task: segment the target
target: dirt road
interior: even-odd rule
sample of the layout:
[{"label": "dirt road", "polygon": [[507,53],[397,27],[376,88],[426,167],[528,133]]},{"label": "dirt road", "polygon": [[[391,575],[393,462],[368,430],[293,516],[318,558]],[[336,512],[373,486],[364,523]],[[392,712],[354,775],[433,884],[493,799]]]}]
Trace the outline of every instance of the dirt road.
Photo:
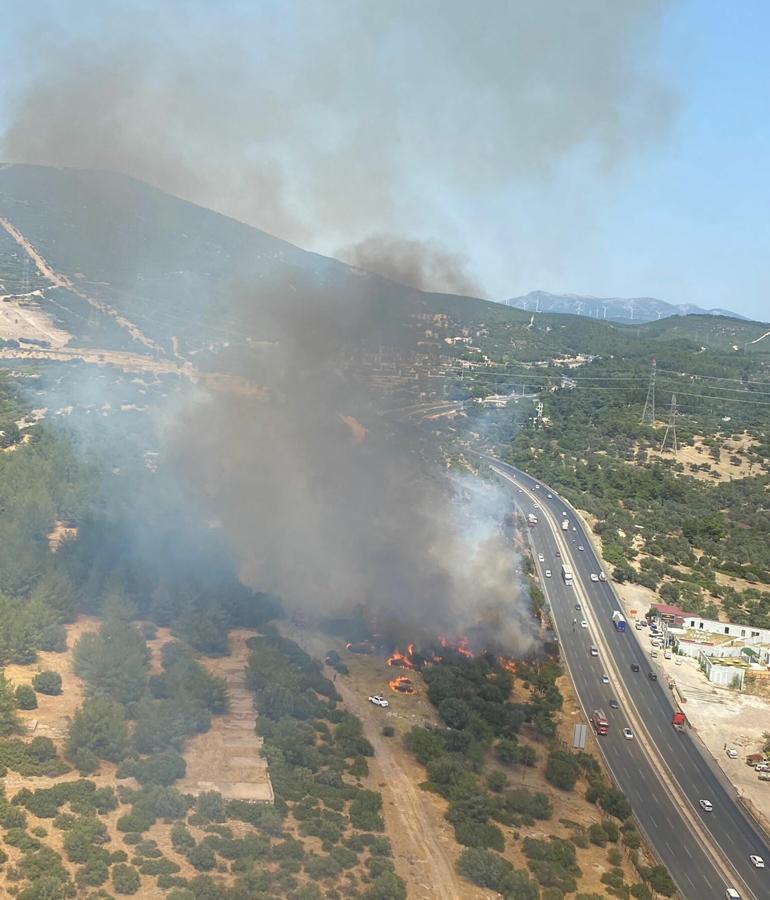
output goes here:
[{"label": "dirt road", "polygon": [[[407,883],[409,900],[480,900],[498,895],[475,888],[457,875],[455,868],[456,847],[449,826],[438,809],[437,798],[419,789],[417,780],[408,772],[404,749],[397,738],[387,738],[382,735],[382,726],[388,722],[382,710],[368,703],[367,696],[345,677],[337,676],[335,685],[349,711],[361,719],[366,737],[374,745],[375,757],[368,761],[374,782],[383,795],[383,810],[388,836],[391,840],[397,871]],[[329,640],[293,627],[281,629],[314,657],[323,659]],[[335,675],[331,669],[324,672],[330,679]]]}]

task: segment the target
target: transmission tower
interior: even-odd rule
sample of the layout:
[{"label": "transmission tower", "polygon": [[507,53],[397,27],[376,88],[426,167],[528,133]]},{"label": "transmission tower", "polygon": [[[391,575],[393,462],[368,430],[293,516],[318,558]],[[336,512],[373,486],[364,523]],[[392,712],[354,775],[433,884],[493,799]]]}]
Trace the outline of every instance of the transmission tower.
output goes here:
[{"label": "transmission tower", "polygon": [[645,424],[646,420],[653,426],[655,419],[655,392],[656,370],[656,359],[653,359],[646,401],[641,418],[640,424]]},{"label": "transmission tower", "polygon": [[669,432],[672,436],[672,444],[671,449],[675,454],[678,450],[676,431],[677,403],[676,398],[676,394],[672,394],[670,410],[668,423],[666,429],[661,446],[661,453],[665,450]]}]

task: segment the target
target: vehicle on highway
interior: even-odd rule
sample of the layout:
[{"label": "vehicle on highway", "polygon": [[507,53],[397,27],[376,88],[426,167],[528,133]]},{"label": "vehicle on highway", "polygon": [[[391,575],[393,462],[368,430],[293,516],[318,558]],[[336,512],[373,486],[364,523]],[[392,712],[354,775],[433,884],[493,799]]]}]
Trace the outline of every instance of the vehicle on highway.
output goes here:
[{"label": "vehicle on highway", "polygon": [[594,657],[598,657],[598,650],[595,646],[591,646],[590,651],[590,655]]},{"label": "vehicle on highway", "polygon": [[616,698],[611,698],[609,702],[610,707],[613,709],[619,709],[619,704]]},{"label": "vehicle on highway", "polygon": [[539,485],[537,484],[536,484],[532,487],[535,489],[539,489]]},{"label": "vehicle on highway", "polygon": [[634,663],[634,664],[631,665],[631,668],[633,672],[638,672],[640,671],[640,667],[639,665]]},{"label": "vehicle on highway", "polygon": [[377,694],[378,695],[369,696],[369,702],[379,707],[384,708],[389,708],[389,701],[381,695]]},{"label": "vehicle on highway", "polygon": [[604,572],[600,571],[598,575],[599,581],[602,582],[606,582],[607,578]]},{"label": "vehicle on highway", "polygon": [[536,503],[534,503],[533,506],[534,509],[540,509],[539,505]]},{"label": "vehicle on highway", "polygon": [[590,580],[593,582],[598,582],[598,575],[594,573],[590,573]]},{"label": "vehicle on highway", "polygon": [[538,554],[538,559],[540,562],[544,562],[544,555],[541,553]]},{"label": "vehicle on highway", "polygon": [[632,730],[628,727],[627,727],[623,729],[623,734],[624,738],[628,740],[633,739],[633,734]]},{"label": "vehicle on highway", "polygon": [[651,671],[649,672],[648,673],[648,678],[652,681],[657,681],[657,674]]},{"label": "vehicle on highway", "polygon": [[580,624],[582,628],[587,628],[588,626],[588,625],[587,621],[583,619]]},{"label": "vehicle on highway", "polygon": [[672,715],[672,725],[674,729],[683,733],[686,720],[686,717],[683,711],[677,709]]},{"label": "vehicle on highway", "polygon": [[711,801],[703,799],[699,800],[700,805],[704,811],[710,812],[714,809]]},{"label": "vehicle on highway", "polygon": [[572,571],[570,566],[562,564],[562,576],[564,581],[566,585],[571,585],[573,582],[573,576]]},{"label": "vehicle on highway", "polygon": [[537,516],[533,513],[529,513],[527,516],[527,521],[529,526],[534,526],[538,524],[538,520]]},{"label": "vehicle on highway", "polygon": [[576,611],[580,611],[581,609],[581,605],[580,603],[576,603],[575,605],[575,609]]},{"label": "vehicle on highway", "polygon": [[605,674],[604,673],[601,677],[601,682],[604,684],[609,684],[609,679],[607,675]]},{"label": "vehicle on highway", "polygon": [[567,531],[569,530],[569,520],[565,518],[566,519],[562,519],[561,526],[562,530],[566,532]]},{"label": "vehicle on highway", "polygon": [[578,548],[579,551],[584,551],[584,549],[583,545],[579,545]]},{"label": "vehicle on highway", "polygon": [[616,631],[623,633],[626,631],[626,621],[622,613],[618,610],[614,610],[612,614],[612,621]]},{"label": "vehicle on highway", "polygon": [[553,495],[550,493],[547,494],[548,499],[553,499]]},{"label": "vehicle on highway", "polygon": [[728,888],[725,893],[726,900],[741,900],[740,895],[736,889],[732,888]]},{"label": "vehicle on highway", "polygon": [[603,710],[599,709],[598,710],[594,710],[591,716],[591,723],[598,736],[599,735],[608,735],[609,725],[606,715]]},{"label": "vehicle on highway", "polygon": [[555,551],[555,556],[558,558],[562,557],[561,556],[560,551],[558,550]]},{"label": "vehicle on highway", "polygon": [[734,759],[738,758],[738,754],[736,750],[735,749],[730,747],[726,749],[726,754],[729,758]]},{"label": "vehicle on highway", "polygon": [[545,572],[545,577],[549,578],[552,577],[552,573],[550,569],[546,569]]},{"label": "vehicle on highway", "polygon": [[764,868],[765,864],[763,858],[760,856],[753,854],[748,857],[755,868]]}]

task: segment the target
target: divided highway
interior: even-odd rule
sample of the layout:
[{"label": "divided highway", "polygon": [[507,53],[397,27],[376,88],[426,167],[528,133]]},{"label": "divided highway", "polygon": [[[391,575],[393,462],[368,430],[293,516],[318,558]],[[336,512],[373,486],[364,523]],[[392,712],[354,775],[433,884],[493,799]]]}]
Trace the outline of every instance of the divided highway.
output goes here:
[{"label": "divided highway", "polygon": [[[529,532],[535,550],[545,561],[536,563],[553,615],[565,662],[586,716],[599,707],[608,715],[609,735],[597,738],[614,778],[631,803],[642,830],[675,881],[682,895],[689,900],[725,897],[727,887],[736,889],[742,899],[770,897],[770,871],[753,867],[749,854],[760,855],[770,867],[770,850],[763,834],[736,803],[734,790],[713,761],[706,757],[690,734],[675,731],[671,723],[673,707],[669,689],[662,681],[652,681],[647,674],[658,671],[639,643],[632,622],[625,633],[617,633],[611,620],[613,610],[622,609],[610,582],[591,582],[590,574],[602,571],[590,541],[571,507],[545,485],[525,473],[491,457],[483,457],[504,483],[511,487],[514,499],[524,513],[536,512],[540,523]],[[566,585],[561,576],[561,563],[572,566],[574,585]],[[570,530],[564,533],[559,525],[566,509],[570,523]],[[698,803],[702,798],[713,803],[713,812],[704,812]],[[634,739],[624,739],[622,730],[630,726]],[[595,658],[589,654],[592,644],[600,653]],[[610,708],[610,698],[618,700],[618,709]],[[632,672],[632,664],[638,664],[640,672]],[[608,676],[609,684],[602,683],[602,675]],[[589,627],[580,627],[584,618]]]}]

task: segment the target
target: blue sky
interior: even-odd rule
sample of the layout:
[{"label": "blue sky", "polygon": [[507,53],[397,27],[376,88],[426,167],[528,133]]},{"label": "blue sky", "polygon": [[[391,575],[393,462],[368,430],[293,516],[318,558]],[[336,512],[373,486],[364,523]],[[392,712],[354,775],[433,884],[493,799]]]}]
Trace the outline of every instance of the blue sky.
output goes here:
[{"label": "blue sky", "polygon": [[528,0],[487,5],[498,14],[479,18],[465,3],[393,0],[386,6],[350,0],[246,3],[242,0],[153,4],[72,1],[13,7],[0,34],[6,77],[0,93],[2,156],[20,161],[119,168],[320,252],[351,257],[350,246],[374,233],[421,240],[463,261],[480,294],[500,298],[538,289],[621,296],[648,295],[770,319],[770,4],[754,0],[727,5],[713,1],[624,0],[621,4],[600,1]]}]

